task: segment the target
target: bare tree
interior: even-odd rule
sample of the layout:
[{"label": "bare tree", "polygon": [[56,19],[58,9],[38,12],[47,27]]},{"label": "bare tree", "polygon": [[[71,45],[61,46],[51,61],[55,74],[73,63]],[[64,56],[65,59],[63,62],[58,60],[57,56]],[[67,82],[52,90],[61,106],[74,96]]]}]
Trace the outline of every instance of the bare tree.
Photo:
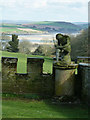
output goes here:
[{"label": "bare tree", "polygon": [[32,53],[35,49],[34,45],[30,42],[25,40],[24,39],[21,43],[20,41],[19,47],[19,51],[20,53],[24,53],[28,54]]}]

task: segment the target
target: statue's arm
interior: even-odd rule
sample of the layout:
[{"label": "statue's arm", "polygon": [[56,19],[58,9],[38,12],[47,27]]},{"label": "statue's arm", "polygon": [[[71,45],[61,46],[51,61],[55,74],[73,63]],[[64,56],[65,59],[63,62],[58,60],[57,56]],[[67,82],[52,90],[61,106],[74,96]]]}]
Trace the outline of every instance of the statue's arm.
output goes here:
[{"label": "statue's arm", "polygon": [[62,47],[64,48],[70,47],[70,41],[68,39],[67,44],[66,44]]},{"label": "statue's arm", "polygon": [[64,44],[63,50],[67,51],[68,52],[72,51],[71,50],[71,46],[69,41],[65,46]]},{"label": "statue's arm", "polygon": [[70,43],[69,43],[67,44],[66,44],[62,46],[63,45],[57,46],[56,45],[56,49],[62,49],[66,48],[70,46]]},{"label": "statue's arm", "polygon": [[58,45],[57,44],[56,49],[62,49],[63,47],[61,44],[60,46]]}]

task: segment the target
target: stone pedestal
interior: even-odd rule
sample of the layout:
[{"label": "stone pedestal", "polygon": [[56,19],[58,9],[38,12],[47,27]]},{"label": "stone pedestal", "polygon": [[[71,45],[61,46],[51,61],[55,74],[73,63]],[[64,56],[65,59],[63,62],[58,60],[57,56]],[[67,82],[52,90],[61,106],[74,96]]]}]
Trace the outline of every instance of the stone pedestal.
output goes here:
[{"label": "stone pedestal", "polygon": [[68,66],[57,66],[53,65],[53,70],[55,77],[55,95],[58,96],[66,96],[64,95],[70,96],[74,95],[74,88],[75,74],[75,69],[76,69],[78,65],[76,64],[71,64],[67,67]]}]

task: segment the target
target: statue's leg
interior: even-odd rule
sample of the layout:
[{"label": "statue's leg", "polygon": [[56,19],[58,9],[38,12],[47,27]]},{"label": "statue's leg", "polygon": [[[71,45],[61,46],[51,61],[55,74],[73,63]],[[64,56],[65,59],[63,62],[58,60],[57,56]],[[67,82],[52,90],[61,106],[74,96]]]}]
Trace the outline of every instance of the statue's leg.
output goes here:
[{"label": "statue's leg", "polygon": [[56,49],[56,60],[58,63],[59,59],[59,49]]},{"label": "statue's leg", "polygon": [[61,57],[61,59],[62,63],[67,65],[71,63],[71,59],[70,54],[68,51],[64,50],[63,50],[61,54],[62,59]]},{"label": "statue's leg", "polygon": [[69,52],[68,54],[63,56],[63,62],[67,64],[67,65],[71,63],[71,59],[70,54]]}]

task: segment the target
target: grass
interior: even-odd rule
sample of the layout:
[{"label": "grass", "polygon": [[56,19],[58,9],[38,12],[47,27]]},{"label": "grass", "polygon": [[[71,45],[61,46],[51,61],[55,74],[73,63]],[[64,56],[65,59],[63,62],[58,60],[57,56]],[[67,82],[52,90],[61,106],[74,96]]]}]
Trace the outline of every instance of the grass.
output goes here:
[{"label": "grass", "polygon": [[[10,33],[12,32],[25,34],[26,32],[27,34],[27,31],[18,29],[19,28],[25,28],[23,29],[27,28],[29,28],[21,25],[11,24],[0,24],[0,30],[1,32]],[[35,31],[30,31],[30,33],[35,33]],[[31,29],[34,30],[40,30],[38,29]],[[29,31],[28,30],[28,32],[29,32]],[[36,33],[37,33],[37,32],[36,31]]]},{"label": "grass", "polygon": [[13,31],[18,32],[19,32],[23,31],[16,28],[11,28],[5,27],[3,28],[4,27],[0,28],[0,31],[5,32],[15,32]]},{"label": "grass", "polygon": [[5,100],[5,98],[2,102],[2,117],[5,118],[88,118],[88,110],[86,106],[80,105],[69,105],[53,104],[52,101],[47,99],[48,100],[39,100],[41,101],[26,99],[27,100],[23,99],[22,100],[18,99],[9,99]]},{"label": "grass", "polygon": [[7,24],[3,23],[5,24],[0,24],[0,27],[9,29],[9,28],[11,29],[14,28],[12,29],[17,28],[26,28],[24,26],[15,24],[11,24],[5,23]]},{"label": "grass", "polygon": [[[2,55],[0,56],[6,57],[17,57],[18,58],[17,69],[17,73],[27,73],[27,57],[37,57],[44,58],[43,71],[44,72],[53,74],[52,73],[52,68],[53,62],[52,58],[47,57],[45,56],[31,55],[24,54],[20,53],[16,53],[8,52],[2,51],[4,52],[0,52]],[[0,57],[0,58],[1,58],[2,57]]]}]

